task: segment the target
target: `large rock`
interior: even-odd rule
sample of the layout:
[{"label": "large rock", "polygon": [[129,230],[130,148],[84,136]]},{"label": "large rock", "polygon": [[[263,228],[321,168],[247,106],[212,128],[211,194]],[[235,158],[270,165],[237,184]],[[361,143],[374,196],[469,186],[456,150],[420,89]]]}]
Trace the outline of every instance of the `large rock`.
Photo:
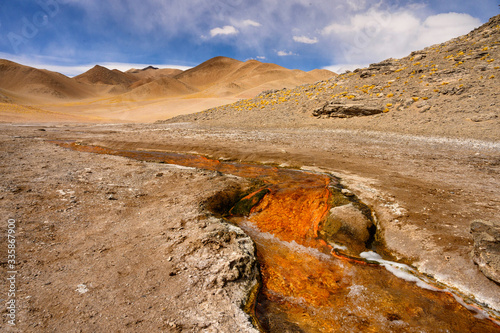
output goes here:
[{"label": "large rock", "polygon": [[378,63],[370,64],[367,70],[371,72],[371,74],[376,73],[388,74],[393,72],[397,69],[397,65],[396,61],[392,58],[390,58],[385,60]]},{"label": "large rock", "polygon": [[373,225],[372,221],[365,216],[362,212],[351,203],[346,205],[335,207],[330,210],[330,214],[328,218],[332,225],[334,233],[338,231],[345,231],[358,241],[365,242],[369,240],[370,236],[369,228]]},{"label": "large rock", "polygon": [[474,241],[474,246],[471,254],[474,261],[479,267],[482,273],[490,279],[500,284],[500,223],[498,223],[487,221],[474,221],[471,225],[471,231]]},{"label": "large rock", "polygon": [[325,116],[330,117],[347,118],[359,116],[367,116],[381,113],[384,111],[378,107],[369,107],[362,104],[350,104],[330,103],[326,102],[322,107],[318,108],[313,111],[313,115],[318,117]]}]

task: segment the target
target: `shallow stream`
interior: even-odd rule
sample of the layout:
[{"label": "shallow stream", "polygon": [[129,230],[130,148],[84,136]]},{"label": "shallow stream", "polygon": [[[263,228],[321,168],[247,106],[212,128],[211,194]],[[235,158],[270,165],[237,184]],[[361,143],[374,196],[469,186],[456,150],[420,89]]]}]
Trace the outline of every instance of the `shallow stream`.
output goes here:
[{"label": "shallow stream", "polygon": [[375,228],[370,229],[370,239],[363,242],[349,239],[349,230],[329,230],[328,217],[332,207],[351,204],[373,221],[373,213],[353,196],[344,196],[341,191],[342,187],[338,180],[330,175],[283,168],[266,165],[213,160],[202,156],[163,152],[113,149],[68,142],[57,142],[60,146],[79,151],[122,156],[145,161],[152,161],[206,169],[252,179],[257,186],[240,198],[231,210],[227,210],[226,218],[238,225],[253,239],[256,245],[262,280],[262,287],[257,298],[255,313],[262,330],[272,332],[494,332],[500,332],[498,313],[488,309],[461,294],[457,291],[441,285],[407,265],[393,262],[376,237]]}]

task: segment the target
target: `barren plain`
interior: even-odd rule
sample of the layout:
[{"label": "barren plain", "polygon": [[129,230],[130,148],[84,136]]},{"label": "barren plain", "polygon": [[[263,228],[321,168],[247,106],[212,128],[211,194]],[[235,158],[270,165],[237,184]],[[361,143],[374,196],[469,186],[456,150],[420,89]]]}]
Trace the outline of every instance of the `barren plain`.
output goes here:
[{"label": "barren plain", "polygon": [[[363,285],[352,285],[342,292],[343,278],[331,281],[326,299],[355,297],[355,307],[335,313],[335,331],[348,332],[384,331],[393,332],[499,332],[500,290],[498,278],[500,187],[499,47],[500,23],[498,16],[466,36],[416,52],[403,59],[392,59],[323,81],[284,89],[272,87],[252,98],[154,123],[123,123],[125,111],[115,104],[104,119],[92,120],[98,109],[115,98],[141,94],[137,87],[100,102],[71,101],[72,105],[15,102],[20,93],[2,92],[5,118],[0,126],[0,215],[16,221],[18,326],[8,326],[8,309],[3,310],[2,330],[16,332],[64,331],[69,332],[145,331],[186,332],[322,332],[327,328],[314,326],[309,316],[298,320],[293,311],[261,313],[265,307],[258,288],[269,288],[269,266],[258,249],[262,244],[249,236],[253,229],[244,224],[242,229],[229,221],[229,210],[243,198],[252,198],[260,183],[257,172],[245,178],[236,172],[221,172],[213,166],[231,162],[235,170],[250,166],[265,166],[276,170],[299,170],[331,179],[329,191],[342,190],[337,200],[369,208],[374,227],[367,228],[376,241],[362,242],[388,260],[409,265],[442,289],[456,293],[441,306],[445,314],[433,314],[423,307],[386,311],[382,304],[360,311],[363,302],[373,305]],[[231,84],[235,71],[256,66],[219,58],[190,73],[176,73],[176,89],[198,89],[193,98],[216,94],[234,97],[241,89]],[[156,155],[177,153],[198,158],[189,166],[123,157],[139,152]],[[312,253],[326,263],[334,259],[297,241],[284,238],[280,242],[300,250],[294,257]],[[375,265],[355,253],[334,264],[344,268],[359,265]],[[127,75],[95,68],[98,77],[123,85]],[[282,304],[306,308],[311,304],[268,292]],[[150,92],[173,83],[167,76],[146,83]],[[347,218],[336,232],[355,237],[354,224]],[[196,82],[209,82],[218,71],[228,80],[223,84],[196,86]],[[249,217],[266,209],[268,191],[260,203],[255,201]],[[311,230],[324,227],[330,213],[326,208],[322,221],[311,221]],[[263,233],[269,239],[280,238],[283,227]],[[297,287],[285,276],[280,284],[299,294]],[[70,84],[96,84],[91,74]],[[2,267],[7,268],[7,247],[1,247]],[[327,238],[324,248],[344,249]],[[127,112],[143,102],[127,100]],[[388,296],[395,304],[404,300],[396,293]],[[310,274],[307,279],[324,283],[320,276]],[[306,206],[286,213],[292,218]],[[133,119],[144,121],[148,116],[133,115]],[[2,285],[7,279],[7,270],[2,270]],[[158,120],[161,110],[148,120]],[[60,147],[71,142],[75,149]],[[204,80],[192,78],[204,72]],[[0,239],[6,245],[5,232]]]}]

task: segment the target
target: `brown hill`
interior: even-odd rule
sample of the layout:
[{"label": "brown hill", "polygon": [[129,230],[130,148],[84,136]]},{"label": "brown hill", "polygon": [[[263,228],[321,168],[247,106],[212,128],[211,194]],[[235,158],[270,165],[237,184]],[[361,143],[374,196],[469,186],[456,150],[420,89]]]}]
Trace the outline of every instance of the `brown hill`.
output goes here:
[{"label": "brown hill", "polygon": [[[136,87],[130,91],[126,93],[121,95],[121,97],[131,100],[142,100],[163,98],[184,95],[193,93],[198,91],[197,89],[190,86],[174,78],[170,77],[161,77],[161,78],[147,82]],[[142,83],[145,80],[141,80]]]},{"label": "brown hill", "polygon": [[74,115],[46,110],[37,107],[26,105],[21,105],[10,103],[4,103],[0,101],[0,123],[14,123],[18,122],[27,123],[62,122],[95,122],[101,119],[94,117],[87,117],[83,115],[73,114]]},{"label": "brown hill", "polygon": [[240,67],[242,62],[231,58],[219,56],[206,61],[199,65],[183,72],[175,76],[175,78],[193,87],[203,89],[221,81],[225,77]]},{"label": "brown hill", "polygon": [[[143,110],[155,120],[160,119],[162,111],[166,115],[193,112],[209,107],[255,96],[262,91],[294,87],[298,85],[330,77],[335,74],[329,71],[313,72],[305,72],[298,70],[290,70],[277,65],[251,60],[244,62],[224,57],[215,57],[187,71],[172,69],[159,69],[151,66],[141,69],[132,69],[124,73],[118,70],[113,70],[97,65],[88,71],[71,79],[61,74],[32,68],[6,61],[0,67],[0,102],[36,105],[44,104],[43,109],[74,114],[88,112],[87,103],[92,103],[93,115],[99,117],[110,117],[115,120],[118,114],[125,116],[127,121],[139,114],[129,115],[130,108]],[[56,99],[65,99],[64,103],[59,103]],[[168,103],[168,109],[159,106]],[[68,104],[68,98],[74,99]],[[154,108],[161,108],[161,112]],[[92,97],[86,101],[81,100]],[[141,122],[145,119],[142,115]]]},{"label": "brown hill", "polygon": [[92,85],[96,84],[113,85],[118,85],[129,86],[133,83],[139,79],[132,75],[122,72],[116,69],[110,70],[102,66],[96,65],[91,69],[86,72],[75,77],[73,79],[78,82]]},{"label": "brown hill", "polygon": [[[299,126],[316,126],[340,128],[391,131],[416,134],[498,140],[500,129],[500,97],[498,93],[500,86],[500,16],[496,16],[486,24],[468,34],[438,45],[430,46],[400,59],[390,59],[316,83],[299,86],[292,89],[272,90],[252,99],[239,101],[233,104],[208,110],[200,114],[181,116],[172,121],[194,121],[227,126],[267,126],[276,127]],[[279,76],[283,73],[269,65],[269,70]],[[323,73],[317,70],[305,74],[314,75]],[[258,79],[264,81],[267,73]]]},{"label": "brown hill", "polygon": [[[169,68],[161,69],[150,66],[143,69],[132,69],[124,73],[116,69],[110,70],[102,66],[97,65],[86,72],[71,79],[58,73],[28,67],[5,60],[0,61],[0,87],[7,91],[33,96],[81,99],[91,96],[100,96],[124,94],[135,100],[139,98],[149,99],[183,95],[199,92],[203,93],[197,97],[226,97],[230,96],[247,97],[253,96],[264,90],[290,87],[331,77],[334,73],[324,70],[317,70],[309,72],[287,69],[278,65],[251,60],[244,62],[225,57],[215,57],[191,69],[184,71]],[[1,101],[6,101],[9,96],[4,94]],[[30,98],[27,102],[34,102]]]},{"label": "brown hill", "polygon": [[179,69],[165,68],[161,69],[149,66],[143,69],[131,69],[125,72],[125,73],[133,76],[139,79],[147,79],[165,77],[173,77],[182,73],[183,71]]},{"label": "brown hill", "polygon": [[312,76],[318,79],[319,80],[325,80],[326,78],[330,78],[337,75],[333,72],[325,69],[315,69],[308,72],[307,73]]},{"label": "brown hill", "polygon": [[174,77],[192,86],[200,88],[205,96],[229,96],[239,94],[243,94],[247,96],[254,96],[263,90],[290,87],[331,77],[335,75],[332,71],[323,70],[319,72],[309,73],[298,70],[291,70],[272,63],[263,63],[256,60],[250,60],[243,62],[233,59],[225,57],[216,57],[178,75]]},{"label": "brown hill", "polygon": [[4,89],[9,92],[25,95],[28,99],[33,100],[40,98],[58,99],[65,98],[77,99],[92,96],[92,92],[87,88],[67,77],[59,73],[34,68],[22,65],[11,61],[0,59],[0,88]]},{"label": "brown hill", "polygon": [[324,70],[316,73],[309,73],[298,70],[290,70],[275,64],[264,63],[254,60],[243,62],[225,57],[215,57],[191,69],[184,71],[172,69],[158,69],[150,66],[141,70],[133,69],[125,73],[141,79],[131,84],[126,92],[121,91],[123,99],[132,100],[165,98],[197,93],[194,97],[201,98],[228,97],[247,97],[254,96],[264,90],[295,86],[307,82],[313,82],[336,75],[332,72]]},{"label": "brown hill", "polygon": [[1,89],[0,90],[0,103],[12,103],[12,99],[10,98],[6,92]]}]

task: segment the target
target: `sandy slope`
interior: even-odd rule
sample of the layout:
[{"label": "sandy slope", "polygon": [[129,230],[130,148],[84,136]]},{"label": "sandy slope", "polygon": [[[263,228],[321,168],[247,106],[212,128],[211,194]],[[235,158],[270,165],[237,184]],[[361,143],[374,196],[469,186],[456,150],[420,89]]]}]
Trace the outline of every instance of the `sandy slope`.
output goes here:
[{"label": "sandy slope", "polygon": [[[223,57],[215,57],[187,71],[175,69],[157,69],[150,66],[143,69],[132,69],[126,72],[110,69],[97,65],[88,71],[71,79],[61,74],[28,67],[4,60],[0,66],[0,101],[5,102],[12,102],[34,106],[43,109],[73,116],[91,116],[100,121],[133,121],[150,122],[234,102],[238,99],[252,97],[264,90],[282,88],[289,88],[308,82],[312,82],[331,77],[334,73],[324,70],[305,72],[298,70],[291,70],[272,64],[267,64],[252,60],[245,62]],[[32,121],[26,113],[21,113],[15,117],[4,118],[4,121]],[[46,121],[52,121],[48,113]]]},{"label": "sandy slope", "polygon": [[161,69],[152,66],[148,66],[148,67],[141,69],[131,69],[125,72],[126,73],[140,79],[157,78],[166,76],[167,77],[173,77],[183,72],[182,70],[178,69],[165,68]]},{"label": "sandy slope", "polygon": [[47,70],[39,69],[21,65],[7,60],[0,60],[0,88],[4,89],[10,92],[17,93],[25,98],[29,103],[33,101],[38,102],[51,100],[70,99],[79,99],[93,96],[93,89],[85,86],[59,73],[53,72]]},{"label": "sandy slope", "polygon": [[330,71],[320,70],[308,73],[298,70],[292,70],[270,63],[264,63],[254,60],[250,60],[245,62],[241,62],[234,59],[223,57],[216,57],[190,70],[184,72],[176,76],[176,78],[191,85],[203,90],[203,94],[207,96],[254,96],[266,86],[270,89],[290,88],[308,82],[313,82],[336,75]]},{"label": "sandy slope", "polygon": [[115,69],[113,71],[101,66],[97,65],[91,69],[84,73],[74,77],[73,79],[78,82],[88,84],[120,85],[128,86],[139,79],[131,75],[127,74]]},{"label": "sandy slope", "polygon": [[180,80],[189,85],[202,89],[210,86],[218,82],[239,68],[243,63],[237,60],[225,57],[215,57],[195,67],[185,71],[176,76],[175,78]]},{"label": "sandy slope", "polygon": [[52,111],[48,111],[43,109],[31,106],[26,106],[9,103],[4,103],[0,102],[0,122],[5,123],[43,123],[52,122],[56,123],[61,122],[101,122],[104,120],[96,116],[88,115],[88,116],[77,114],[71,114]]},{"label": "sandy slope", "polygon": [[181,81],[171,77],[162,77],[147,83],[143,84],[134,89],[129,92],[125,93],[120,96],[124,99],[136,100],[137,101],[151,99],[158,99],[168,97],[183,95],[187,95],[198,91],[197,89],[190,86]]}]

